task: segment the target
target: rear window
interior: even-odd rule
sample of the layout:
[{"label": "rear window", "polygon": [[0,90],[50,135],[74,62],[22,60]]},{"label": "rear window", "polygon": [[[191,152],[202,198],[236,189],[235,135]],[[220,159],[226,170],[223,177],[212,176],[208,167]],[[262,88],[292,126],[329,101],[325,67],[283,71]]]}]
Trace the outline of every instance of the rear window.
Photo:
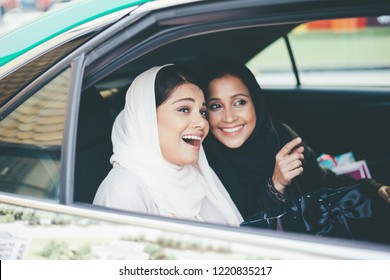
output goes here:
[{"label": "rear window", "polygon": [[[287,35],[296,64],[298,77],[302,86],[365,86],[386,87],[390,86],[390,16],[337,19],[316,21],[300,25]],[[294,74],[292,61],[285,40],[281,38],[248,62],[248,66],[256,75],[262,87],[289,86],[294,87],[298,85],[297,79]]]}]

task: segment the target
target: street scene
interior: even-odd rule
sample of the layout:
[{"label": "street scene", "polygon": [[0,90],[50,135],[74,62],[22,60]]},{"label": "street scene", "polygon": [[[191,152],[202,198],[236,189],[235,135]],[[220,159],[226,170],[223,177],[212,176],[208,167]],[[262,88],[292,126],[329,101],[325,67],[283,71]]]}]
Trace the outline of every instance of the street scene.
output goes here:
[{"label": "street scene", "polygon": [[0,35],[8,31],[16,28],[24,23],[29,21],[35,18],[40,16],[46,12],[60,7],[67,2],[69,2],[72,0],[0,0]]}]

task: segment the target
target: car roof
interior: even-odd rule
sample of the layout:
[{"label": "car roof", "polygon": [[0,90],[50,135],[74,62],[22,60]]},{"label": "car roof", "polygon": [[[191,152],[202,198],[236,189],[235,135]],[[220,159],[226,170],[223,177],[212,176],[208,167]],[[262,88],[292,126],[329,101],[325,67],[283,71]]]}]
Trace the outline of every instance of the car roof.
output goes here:
[{"label": "car roof", "polygon": [[[172,4],[181,4],[191,2],[204,1],[196,0],[117,0],[113,1],[101,0],[78,0],[67,3],[62,9],[55,9],[15,30],[6,33],[0,36],[0,66],[2,66],[41,44],[73,28],[118,11],[140,5],[142,6],[136,9],[141,13],[149,9],[148,5],[142,5],[148,2],[153,2],[154,9],[158,9],[159,5],[163,7]],[[352,0],[341,0],[336,3],[331,0],[275,0],[270,3],[299,4],[314,3],[319,2],[324,3],[328,2],[336,6],[342,3],[352,3]],[[224,6],[228,7],[236,1],[222,0],[207,0],[206,2],[224,2]],[[359,3],[383,3],[388,0],[360,0]],[[270,2],[265,0],[263,5],[267,6]]]},{"label": "car roof", "polygon": [[[377,14],[377,8],[372,11],[365,8],[385,3],[389,0],[362,0],[356,3],[350,0],[341,0],[336,3],[330,0],[314,0],[230,1],[206,1],[176,8],[169,13],[161,14],[156,17],[159,22],[157,26],[167,29],[156,37],[148,36],[148,44],[141,45],[134,51],[124,43],[122,50],[115,40],[109,40],[96,52],[100,55],[90,60],[85,72],[85,86],[90,85],[99,79],[116,80],[128,79],[129,75],[134,77],[143,71],[155,65],[163,65],[169,63],[173,63],[184,66],[196,73],[200,73],[212,61],[234,54],[235,59],[245,63],[259,52],[300,24],[308,21],[324,19],[331,17],[359,16],[366,13]],[[123,52],[124,48],[127,53],[119,57],[114,64],[112,59],[114,51]],[[135,10],[132,14],[138,13],[146,9],[148,5],[143,5]],[[180,28],[181,35],[171,40],[172,33],[177,32]],[[324,12],[318,13],[319,7],[325,7]],[[266,20],[272,14],[272,24]],[[293,3],[302,4],[293,7]],[[165,32],[170,27],[172,32]],[[279,4],[279,10],[274,8]],[[154,49],[154,44],[160,46]],[[137,53],[143,53],[140,57]],[[106,73],[112,73],[106,77]],[[110,49],[109,53],[104,51]],[[191,31],[186,32],[185,28]],[[340,12],[336,12],[339,8]]]},{"label": "car roof", "polygon": [[113,1],[101,0],[78,0],[67,4],[60,9],[54,9],[48,12],[43,16],[30,21],[18,28],[5,33],[0,36],[0,67],[24,53],[48,40],[73,28],[93,20],[115,12],[121,10],[145,3],[154,0],[117,0]]}]

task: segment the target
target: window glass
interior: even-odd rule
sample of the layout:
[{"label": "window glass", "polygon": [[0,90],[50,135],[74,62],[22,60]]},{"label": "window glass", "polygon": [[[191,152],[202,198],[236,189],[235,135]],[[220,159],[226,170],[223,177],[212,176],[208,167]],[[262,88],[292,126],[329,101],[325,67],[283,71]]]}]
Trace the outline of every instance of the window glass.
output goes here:
[{"label": "window glass", "polygon": [[297,82],[295,77],[293,73],[292,66],[284,39],[282,38],[273,43],[263,51],[257,55],[247,63],[248,68],[253,72],[257,79],[259,83],[262,87],[277,86],[296,86]]},{"label": "window glass", "polygon": [[390,86],[390,25],[389,16],[374,18],[352,18],[317,21],[302,25],[295,29],[289,34],[289,38],[294,56],[296,61],[300,79],[302,85],[315,86]]},{"label": "window glass", "polygon": [[[378,17],[372,17],[339,19],[316,21],[300,25],[291,32],[288,36],[296,63],[301,84],[307,86],[390,86],[390,16],[382,16]],[[262,87],[274,87],[293,86],[297,85],[292,69],[292,64],[288,54],[287,48],[283,37],[266,48],[247,63],[248,67],[253,71]]]},{"label": "window glass", "polygon": [[91,37],[85,36],[66,43],[47,52],[41,56],[34,59],[0,80],[0,106],[6,103],[14,96],[23,88],[29,83],[35,79],[62,58],[78,47],[88,39]]},{"label": "window glass", "polygon": [[62,73],[51,81],[17,108],[10,114],[0,122],[0,190],[3,191],[37,197],[53,199],[58,199],[59,186],[60,182],[60,155],[62,142],[67,93],[70,76],[70,68]]}]

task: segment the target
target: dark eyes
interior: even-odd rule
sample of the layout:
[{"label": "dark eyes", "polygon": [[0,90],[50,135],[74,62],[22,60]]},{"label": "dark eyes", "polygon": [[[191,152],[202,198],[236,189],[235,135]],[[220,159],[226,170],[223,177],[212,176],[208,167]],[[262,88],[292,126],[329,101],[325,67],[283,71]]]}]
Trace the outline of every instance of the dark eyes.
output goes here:
[{"label": "dark eyes", "polygon": [[[182,107],[178,109],[179,112],[184,113],[190,113],[190,109],[187,107]],[[200,115],[205,118],[207,117],[207,111],[206,109],[202,109],[201,111],[200,109]]]},{"label": "dark eyes", "polygon": [[248,102],[247,101],[243,99],[241,99],[234,103],[235,106],[239,106],[244,105]]},{"label": "dark eyes", "polygon": [[211,103],[208,107],[209,110],[214,110],[218,109],[222,107],[220,104],[216,103],[212,104]]},{"label": "dark eyes", "polygon": [[206,118],[207,116],[207,110],[201,110],[200,113],[202,117]]},{"label": "dark eyes", "polygon": [[190,112],[189,108],[185,107],[181,107],[183,108],[179,108],[178,111],[184,113],[189,113]]},{"label": "dark eyes", "polygon": [[[208,105],[208,109],[212,111],[214,110],[218,110],[218,109],[222,108],[222,104],[217,103],[213,103],[213,104]],[[238,107],[243,106],[248,103],[247,102],[247,101],[243,99],[241,99],[237,100],[237,101],[233,103],[233,106]]]}]

